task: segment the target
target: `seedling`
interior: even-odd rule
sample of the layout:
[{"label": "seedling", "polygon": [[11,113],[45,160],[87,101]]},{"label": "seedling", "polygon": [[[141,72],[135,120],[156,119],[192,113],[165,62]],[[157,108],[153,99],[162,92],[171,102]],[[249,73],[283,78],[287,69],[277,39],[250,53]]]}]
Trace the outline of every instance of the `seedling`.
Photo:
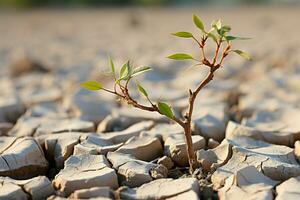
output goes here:
[{"label": "seedling", "polygon": [[[199,165],[196,160],[193,148],[191,124],[195,99],[199,93],[213,78],[216,71],[221,67],[224,60],[229,54],[234,53],[246,59],[250,60],[250,56],[246,52],[236,49],[232,49],[232,42],[235,40],[244,40],[250,38],[244,38],[228,35],[231,30],[231,27],[227,25],[222,25],[221,20],[214,20],[211,24],[210,30],[206,30],[204,24],[197,15],[193,15],[193,21],[196,27],[200,30],[200,34],[196,35],[189,32],[180,32],[172,33],[172,35],[179,37],[193,40],[199,48],[200,54],[198,58],[186,53],[178,53],[168,56],[168,58],[176,60],[190,60],[194,61],[196,66],[204,66],[209,68],[209,72],[205,78],[198,85],[195,90],[189,89],[189,103],[188,110],[182,118],[175,116],[170,105],[164,102],[153,102],[150,98],[147,91],[139,82],[135,82],[139,93],[149,101],[147,105],[140,103],[130,95],[128,86],[131,80],[136,76],[151,70],[151,68],[143,66],[141,67],[133,68],[129,61],[125,62],[121,68],[119,74],[117,75],[113,61],[109,56],[109,63],[111,70],[112,77],[114,81],[113,89],[108,89],[103,87],[102,84],[94,80],[81,83],[82,87],[89,90],[102,90],[117,96],[128,104],[145,111],[156,112],[167,117],[177,123],[183,128],[185,137],[189,164],[190,168],[190,172],[193,172]],[[216,45],[214,54],[212,58],[208,58],[205,53],[206,45],[208,40],[212,40]]]}]

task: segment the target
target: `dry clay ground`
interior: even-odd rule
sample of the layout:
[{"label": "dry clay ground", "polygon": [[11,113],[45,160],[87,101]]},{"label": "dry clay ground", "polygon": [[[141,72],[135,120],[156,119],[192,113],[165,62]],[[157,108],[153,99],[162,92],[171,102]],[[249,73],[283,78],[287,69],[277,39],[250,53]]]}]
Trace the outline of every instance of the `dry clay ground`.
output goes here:
[{"label": "dry clay ground", "polygon": [[[299,7],[289,8],[252,7],[248,8],[182,8],[145,10],[137,8],[97,10],[44,10],[28,12],[0,12],[0,92],[0,199],[63,199],[67,198],[88,199],[177,199],[187,200],[213,198],[230,199],[300,199],[300,141],[300,70]],[[234,34],[254,39],[235,44],[252,54],[254,61],[248,62],[234,55],[229,58],[217,74],[214,81],[200,95],[196,103],[193,122],[193,139],[197,160],[203,165],[192,176],[187,174],[187,162],[182,130],[159,115],[136,110],[116,101],[114,97],[103,93],[94,93],[81,90],[78,83],[87,79],[98,79],[110,86],[109,78],[98,73],[107,70],[106,54],[111,53],[119,66],[129,57],[137,66],[142,64],[153,66],[154,70],[142,77],[141,81],[153,100],[169,101],[178,116],[185,112],[187,102],[188,88],[194,88],[206,73],[205,69],[188,67],[191,63],[175,62],[165,59],[168,54],[181,51],[199,54],[191,41],[171,37],[168,33],[184,30],[196,31],[191,22],[192,13],[198,14],[207,22],[219,17],[232,26]],[[136,92],[132,86],[132,95],[143,101]]]}]

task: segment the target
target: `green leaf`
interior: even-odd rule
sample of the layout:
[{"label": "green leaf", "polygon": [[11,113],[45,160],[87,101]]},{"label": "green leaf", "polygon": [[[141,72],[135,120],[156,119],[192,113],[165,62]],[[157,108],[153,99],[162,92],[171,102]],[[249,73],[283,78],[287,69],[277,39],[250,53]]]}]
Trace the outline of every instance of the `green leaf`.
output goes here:
[{"label": "green leaf", "polygon": [[171,34],[178,37],[187,38],[192,38],[193,37],[192,33],[188,32],[175,32],[177,33],[173,33]]},{"label": "green leaf", "polygon": [[239,50],[231,50],[234,52],[244,58],[248,60],[251,60],[251,56],[247,53],[243,51]]},{"label": "green leaf", "polygon": [[211,38],[216,42],[218,41],[216,40],[218,40],[216,35],[210,32],[206,35]]},{"label": "green leaf", "polygon": [[231,27],[227,25],[225,25],[220,29],[222,29],[226,32],[230,32],[231,31]]},{"label": "green leaf", "polygon": [[193,17],[193,21],[194,23],[201,31],[205,33],[204,24],[203,23],[198,16],[194,14]]},{"label": "green leaf", "polygon": [[166,58],[177,60],[181,60],[194,59],[191,55],[183,53],[178,53],[170,55]]},{"label": "green leaf", "polygon": [[137,87],[139,92],[144,96],[147,98],[148,98],[148,94],[144,88],[137,82],[136,83]]},{"label": "green leaf", "polygon": [[122,80],[126,80],[131,74],[132,69],[131,68],[129,63],[129,59],[126,63],[125,62],[121,68],[120,73],[120,75],[118,81]]},{"label": "green leaf", "polygon": [[225,36],[225,38],[227,41],[238,40],[247,40],[252,38],[241,37],[231,36],[230,36]]},{"label": "green leaf", "polygon": [[221,20],[219,19],[217,20],[212,21],[211,26],[211,27],[217,29],[215,30],[220,30],[222,26]]},{"label": "green leaf", "polygon": [[112,73],[115,80],[116,80],[116,78],[115,67],[112,59],[110,55],[109,57],[109,63],[111,70]]},{"label": "green leaf", "polygon": [[119,77],[120,79],[124,77],[128,74],[128,69],[129,61],[125,61],[127,62],[123,64],[120,71]]},{"label": "green leaf", "polygon": [[134,69],[131,75],[132,77],[140,74],[151,70],[151,68],[147,66],[140,66],[142,67],[138,67]]},{"label": "green leaf", "polygon": [[231,27],[227,25],[224,26],[223,25],[219,31],[220,35],[222,35],[222,36],[226,33],[231,31]]},{"label": "green leaf", "polygon": [[171,108],[168,104],[162,102],[158,102],[158,103],[157,105],[160,112],[162,114],[167,117],[171,119],[175,116],[174,115]]},{"label": "green leaf", "polygon": [[101,90],[102,88],[102,84],[96,81],[92,80],[91,81],[87,81],[80,84],[80,86],[84,88],[84,89],[91,90]]}]

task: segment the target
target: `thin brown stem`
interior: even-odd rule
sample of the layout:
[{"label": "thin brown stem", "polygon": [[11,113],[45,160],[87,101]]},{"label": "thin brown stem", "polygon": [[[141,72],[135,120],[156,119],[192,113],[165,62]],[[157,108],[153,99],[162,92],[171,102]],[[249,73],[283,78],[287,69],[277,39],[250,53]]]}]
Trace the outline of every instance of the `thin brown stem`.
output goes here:
[{"label": "thin brown stem", "polygon": [[150,100],[148,96],[146,98],[148,101],[152,106],[152,107],[155,106],[151,100]]},{"label": "thin brown stem", "polygon": [[185,123],[181,120],[179,119],[175,116],[173,116],[172,120],[179,124],[181,127],[185,128]]},{"label": "thin brown stem", "polygon": [[114,92],[117,93],[117,88],[116,87],[117,85],[115,80],[114,85]]},{"label": "thin brown stem", "polygon": [[218,41],[217,43],[217,47],[213,58],[212,65],[215,65],[219,52],[221,44],[221,41]]},{"label": "thin brown stem", "polygon": [[221,66],[224,59],[228,54],[231,48],[231,46],[229,42],[224,50],[223,49],[222,56],[218,65],[220,65]]},{"label": "thin brown stem", "polygon": [[[206,60],[205,51],[203,46],[201,49],[201,50],[203,61],[205,60]],[[205,62],[203,62],[203,63],[204,63]]]},{"label": "thin brown stem", "polygon": [[146,106],[139,103],[131,97],[128,90],[128,86],[130,81],[132,77],[130,77],[126,80],[125,85],[124,87],[123,85],[123,90],[122,90],[124,95],[124,99],[128,102],[127,103],[135,107],[140,108],[140,109],[149,111],[153,112],[157,110],[155,106],[154,108],[155,105],[153,105],[149,98],[147,98],[148,100],[151,104],[151,106]]},{"label": "thin brown stem", "polygon": [[101,89],[103,90],[110,93],[118,96],[123,98],[124,96],[120,94],[115,91],[114,91],[104,88]]},{"label": "thin brown stem", "polygon": [[[123,97],[126,101],[129,104],[140,109],[152,112],[157,112],[161,114],[162,114],[159,110],[155,104],[153,104],[151,100],[147,97],[148,101],[150,102],[151,106],[146,106],[139,103],[130,96],[128,89],[128,85],[131,78],[128,78],[125,84],[126,85],[121,88],[123,88],[122,91],[124,95],[124,97]],[[184,128],[185,125],[184,122],[179,119],[175,116],[173,116],[172,120],[174,121]]]},{"label": "thin brown stem", "polygon": [[203,88],[213,79],[215,69],[214,69],[210,71],[210,72],[207,76],[200,84],[195,91],[190,93],[189,102],[189,106],[188,110],[187,117],[184,128],[186,141],[187,145],[188,158],[190,167],[190,171],[193,172],[198,166],[198,164],[196,160],[194,151],[193,146],[191,131],[192,115],[193,115],[194,103],[196,98],[198,94],[201,90]]},{"label": "thin brown stem", "polygon": [[203,88],[213,79],[214,75],[214,73],[217,68],[211,68],[211,70],[210,72],[206,77],[199,85],[195,91],[190,94],[189,103],[189,109],[187,119],[187,123],[190,124],[191,122],[193,111],[194,102],[198,94],[201,90]]},{"label": "thin brown stem", "polygon": [[155,107],[151,106],[146,106],[139,103],[131,97],[129,93],[128,94],[128,90],[125,90],[124,98],[128,104],[129,104],[137,108],[148,111],[153,112],[158,110]]},{"label": "thin brown stem", "polygon": [[[201,42],[193,36],[192,37],[193,39],[198,45],[201,50],[202,58],[203,60],[205,57],[204,46],[205,42],[203,37],[201,41]],[[198,61],[197,59],[196,61]]]},{"label": "thin brown stem", "polygon": [[193,40],[200,46],[198,47],[202,47],[201,43],[198,41],[200,40],[198,40],[193,36],[192,35]]},{"label": "thin brown stem", "polygon": [[[202,59],[206,58],[205,57],[204,47],[207,37],[204,37],[204,35],[201,39],[201,42],[193,36],[192,37],[193,39],[198,45],[201,50],[202,55]],[[201,62],[201,61],[194,59],[195,60]]]},{"label": "thin brown stem", "polygon": [[209,67],[210,67],[210,71],[205,78],[199,85],[193,93],[190,89],[189,96],[189,106],[188,111],[185,117],[186,117],[183,128],[184,128],[185,136],[187,147],[188,159],[190,167],[190,171],[193,172],[198,166],[198,164],[196,160],[194,151],[193,146],[191,126],[194,107],[194,104],[197,96],[202,89],[212,80],[214,76],[214,72],[220,67],[223,60],[226,56],[228,54],[227,51],[231,48],[229,47],[228,47],[223,51],[221,59],[219,63],[220,64],[216,64],[217,58],[218,57],[221,45],[221,38],[217,43],[217,45],[215,53],[212,62],[210,63],[205,56],[204,49],[205,43],[205,39],[203,39],[202,42],[203,45],[199,45],[202,53],[203,59],[203,64]]}]

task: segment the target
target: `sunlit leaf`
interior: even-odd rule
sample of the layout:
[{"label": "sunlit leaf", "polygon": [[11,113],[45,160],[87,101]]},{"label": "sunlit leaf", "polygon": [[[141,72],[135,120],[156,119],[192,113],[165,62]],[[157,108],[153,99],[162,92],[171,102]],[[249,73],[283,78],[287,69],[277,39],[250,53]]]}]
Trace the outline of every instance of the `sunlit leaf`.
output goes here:
[{"label": "sunlit leaf", "polygon": [[151,70],[151,68],[147,66],[140,66],[142,67],[138,67],[134,69],[133,70],[131,75],[132,77],[140,74]]},{"label": "sunlit leaf", "polygon": [[194,14],[193,17],[193,21],[194,23],[201,31],[205,33],[204,24],[203,23],[198,16]]},{"label": "sunlit leaf", "polygon": [[116,80],[116,76],[115,67],[112,59],[110,55],[109,57],[109,63],[111,70],[112,73],[115,80]]},{"label": "sunlit leaf", "polygon": [[194,59],[191,55],[183,53],[178,53],[170,55],[166,58],[177,60],[183,60]]},{"label": "sunlit leaf", "polygon": [[160,112],[162,114],[171,119],[175,116],[174,115],[171,108],[168,104],[162,102],[158,102],[158,103],[157,105]]},{"label": "sunlit leaf", "polygon": [[231,31],[231,27],[229,25],[225,25],[220,29],[225,29],[223,30],[227,32]]},{"label": "sunlit leaf", "polygon": [[122,80],[126,80],[130,75],[132,71],[131,66],[130,68],[129,59],[126,63],[125,62],[121,68],[120,72],[119,81]]},{"label": "sunlit leaf", "polygon": [[136,83],[138,90],[140,93],[141,94],[147,98],[148,98],[148,94],[144,88],[139,84],[141,83],[136,82]]},{"label": "sunlit leaf", "polygon": [[251,56],[247,53],[243,51],[239,50],[231,50],[234,52],[244,58],[248,60],[251,60]]},{"label": "sunlit leaf", "polygon": [[178,37],[187,38],[192,38],[193,37],[192,33],[188,32],[175,32],[177,33],[173,33],[171,34]]},{"label": "sunlit leaf", "polygon": [[219,19],[217,20],[212,21],[211,26],[211,27],[216,29],[217,30],[221,29],[222,25],[221,20]]},{"label": "sunlit leaf", "polygon": [[241,37],[231,36],[230,36],[225,36],[225,38],[227,41],[238,40],[247,40],[252,38]]},{"label": "sunlit leaf", "polygon": [[225,35],[223,34],[227,33],[231,31],[231,27],[227,25],[224,26],[223,25],[219,31],[220,35]]},{"label": "sunlit leaf", "polygon": [[119,78],[121,79],[121,78],[125,77],[128,73],[128,69],[129,61],[126,61],[122,66],[120,70]]},{"label": "sunlit leaf", "polygon": [[93,80],[89,81],[87,81],[80,84],[80,86],[84,88],[84,89],[91,90],[101,90],[102,88],[102,84],[97,81]]}]

